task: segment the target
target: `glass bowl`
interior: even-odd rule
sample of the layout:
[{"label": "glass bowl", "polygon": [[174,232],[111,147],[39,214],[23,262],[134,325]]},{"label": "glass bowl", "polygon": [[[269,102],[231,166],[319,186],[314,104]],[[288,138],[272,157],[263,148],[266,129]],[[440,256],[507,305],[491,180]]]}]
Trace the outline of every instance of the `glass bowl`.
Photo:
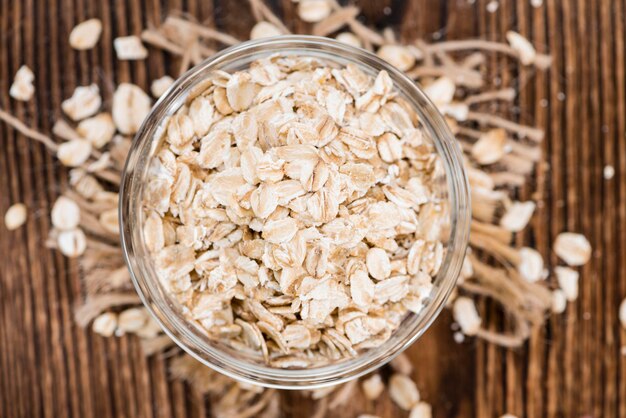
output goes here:
[{"label": "glass bowl", "polygon": [[[467,179],[464,171],[461,151],[440,113],[423,92],[406,75],[371,53],[327,38],[307,36],[282,36],[243,43],[220,52],[184,74],[157,102],[135,136],[125,167],[120,193],[120,225],[123,251],[133,282],[142,301],[166,333],[184,350],[200,362],[226,375],[244,382],[283,389],[309,389],[342,383],[372,371],[388,362],[412,344],[423,334],[438,315],[455,285],[466,251],[470,221],[470,205]],[[159,281],[143,238],[142,191],[148,171],[149,162],[164,131],[167,118],[183,105],[190,90],[214,70],[233,71],[247,68],[252,61],[278,53],[285,55],[301,55],[314,57],[343,66],[350,63],[358,65],[363,71],[374,76],[381,70],[387,70],[399,94],[415,108],[426,136],[433,143],[440,160],[438,193],[445,209],[445,225],[442,239],[446,249],[441,267],[433,282],[433,288],[424,309],[418,314],[409,313],[387,341],[380,346],[363,351],[358,356],[326,365],[300,369],[277,368],[252,360],[224,344],[211,340],[184,316],[177,301],[164,289]]]}]

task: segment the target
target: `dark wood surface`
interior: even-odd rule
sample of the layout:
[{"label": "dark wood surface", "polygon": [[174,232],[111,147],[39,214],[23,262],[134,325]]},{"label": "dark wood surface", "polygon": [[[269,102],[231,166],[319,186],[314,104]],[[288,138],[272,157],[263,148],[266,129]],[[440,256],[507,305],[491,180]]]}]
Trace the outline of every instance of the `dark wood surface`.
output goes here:
[{"label": "dark wood surface", "polygon": [[[594,257],[582,270],[580,298],[561,316],[551,318],[545,328],[536,331],[523,349],[506,350],[474,340],[459,345],[453,342],[448,312],[409,351],[422,397],[433,405],[436,417],[497,417],[506,412],[526,417],[626,417],[626,358],[619,350],[626,342],[626,332],[616,325],[619,302],[626,296],[626,94],[625,0],[545,0],[543,8],[532,8],[529,0],[500,1],[496,13],[485,12],[488,1],[371,0],[358,2],[370,24],[380,27],[391,25],[404,39],[443,37],[449,39],[472,37],[501,40],[511,27],[532,38],[540,50],[554,55],[554,64],[548,72],[520,71],[505,59],[490,59],[491,82],[499,77],[507,83],[514,75],[520,78],[519,120],[545,127],[547,164],[540,167],[536,185],[545,198],[525,239],[536,244],[552,265],[557,261],[550,248],[555,236],[564,229],[585,233],[594,247]],[[83,298],[77,264],[45,248],[51,204],[67,182],[67,172],[41,147],[32,145],[5,125],[0,123],[0,214],[16,201],[24,201],[30,209],[28,223],[13,233],[0,226],[0,399],[0,417],[130,417],[201,417],[209,415],[211,406],[182,383],[169,379],[164,358],[143,358],[136,338],[102,338],[74,325],[72,308]],[[178,9],[244,38],[253,22],[246,0],[0,0],[0,106],[46,132],[60,113],[60,101],[70,95],[76,85],[97,81],[106,101],[110,101],[114,84],[130,80],[147,89],[148,79],[177,71],[178,63],[162,53],[152,53],[146,62],[119,62],[114,59],[113,37],[138,33],[149,23],[156,24],[170,10]],[[67,40],[70,29],[79,21],[96,16],[104,22],[104,32],[96,49],[80,53],[70,49]],[[9,99],[8,92],[13,75],[22,63],[35,70],[36,98],[25,105]],[[375,404],[356,399],[332,416],[351,417],[367,412],[385,417],[402,416],[385,395]],[[298,393],[282,393],[283,409],[286,417],[306,417],[312,413],[311,403]],[[295,5],[289,0],[273,1],[273,8],[297,32],[307,27],[294,21]],[[494,306],[481,306],[481,313],[497,328],[504,321]],[[615,167],[615,177],[609,180],[602,178],[605,164]],[[529,190],[521,190],[521,197],[530,198]]]}]

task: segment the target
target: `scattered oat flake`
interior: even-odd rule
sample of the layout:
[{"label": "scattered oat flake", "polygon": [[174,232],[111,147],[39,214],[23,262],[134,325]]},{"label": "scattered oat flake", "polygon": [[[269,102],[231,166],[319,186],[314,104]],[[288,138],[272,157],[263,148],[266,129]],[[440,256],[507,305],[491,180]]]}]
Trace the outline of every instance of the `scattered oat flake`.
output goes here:
[{"label": "scattered oat flake", "polygon": [[350,32],[343,32],[339,34],[334,38],[338,41],[351,46],[359,48],[363,46],[362,45],[361,41],[357,36]]},{"label": "scattered oat flake", "polygon": [[62,109],[72,120],[77,121],[81,120],[94,114],[100,109],[101,103],[101,99],[99,89],[95,83],[88,86],[82,86],[76,87],[72,96],[61,103]]},{"label": "scattered oat flake", "polygon": [[126,83],[122,83],[117,88],[113,96],[112,111],[113,120],[118,130],[123,134],[129,135],[136,133],[151,109],[151,101],[147,94],[140,88],[134,84]]},{"label": "scattered oat flake", "polygon": [[374,374],[368,378],[364,379],[361,384],[365,397],[369,400],[376,400],[381,395],[384,390],[384,384],[380,375],[378,374]]},{"label": "scattered oat flake", "polygon": [[138,36],[126,36],[124,37],[119,37],[114,39],[114,46],[118,60],[141,60],[146,58],[148,54],[147,48],[146,49]]},{"label": "scattered oat flake", "polygon": [[402,71],[406,71],[412,68],[415,63],[415,57],[407,47],[399,45],[387,44],[389,45],[384,45],[377,50],[377,55],[381,58]]},{"label": "scattered oat flake", "polygon": [[432,409],[431,405],[425,402],[421,401],[410,410],[409,418],[432,418]]},{"label": "scattered oat flake", "polygon": [[456,90],[456,86],[453,80],[448,77],[443,76],[437,79],[428,85],[424,87],[424,92],[436,105],[440,105],[447,104],[451,103],[454,96]]},{"label": "scattered oat flake", "polygon": [[603,169],[603,175],[604,179],[609,180],[613,178],[615,174],[615,170],[613,166],[609,165],[605,165]]},{"label": "scattered oat flake", "polygon": [[574,301],[578,298],[579,284],[579,273],[575,270],[568,267],[557,266],[554,270],[559,286],[563,291],[567,301]]},{"label": "scattered oat flake", "polygon": [[252,29],[250,35],[250,39],[254,40],[257,39],[272,37],[282,35],[282,31],[272,24],[268,22],[264,21],[259,21],[261,22],[256,23]]},{"label": "scattered oat flake", "polygon": [[161,97],[174,82],[174,79],[168,75],[156,79],[152,82],[150,90],[152,95],[156,98]]},{"label": "scattered oat flake", "polygon": [[80,256],[84,253],[87,245],[85,233],[80,229],[79,228],[59,232],[57,239],[57,245],[62,254],[71,258]]},{"label": "scattered oat flake", "polygon": [[580,234],[568,232],[563,232],[557,236],[553,248],[556,254],[570,266],[580,266],[586,264],[591,257],[592,249],[590,244],[586,237]]},{"label": "scattered oat flake", "polygon": [[81,136],[89,141],[94,148],[100,149],[111,141],[115,133],[116,129],[111,116],[109,113],[101,113],[93,117],[82,120],[78,125],[76,130]]},{"label": "scattered oat flake", "polygon": [[494,1],[489,2],[486,6],[486,10],[490,13],[494,13],[498,10],[499,6],[499,2],[494,0]]},{"label": "scattered oat flake", "polygon": [[439,109],[444,115],[449,116],[460,122],[466,121],[469,114],[469,107],[467,104],[459,102],[452,102],[452,103],[441,105],[439,105]]},{"label": "scattered oat flake", "polygon": [[514,202],[507,208],[505,213],[500,222],[501,226],[509,231],[516,232],[522,231],[526,227],[532,216],[536,207],[535,203],[531,201],[525,202]]},{"label": "scattered oat flake", "polygon": [[522,247],[519,252],[520,262],[518,265],[518,270],[523,279],[529,282],[535,282],[543,278],[544,278],[544,261],[542,256],[537,250],[527,247]]},{"label": "scattered oat flake", "polygon": [[77,50],[85,50],[93,48],[99,40],[102,30],[102,24],[100,20],[94,18],[82,22],[75,26],[72,30],[69,37],[69,43],[71,47]]},{"label": "scattered oat flake", "polygon": [[474,335],[479,331],[482,321],[478,313],[473,300],[467,297],[459,297],[454,301],[453,310],[453,315],[455,320],[459,325],[464,334],[470,336]]},{"label": "scattered oat flake", "polygon": [[107,337],[111,337],[114,333],[117,328],[117,314],[111,312],[107,312],[100,315],[93,321],[92,326],[92,330],[96,333],[103,336]]},{"label": "scattered oat flake", "polygon": [[319,22],[329,16],[331,12],[331,6],[329,0],[300,0],[298,6],[298,15],[303,21],[311,23]]},{"label": "scattered oat flake", "polygon": [[9,92],[10,96],[17,100],[23,101],[27,101],[31,99],[34,94],[35,90],[33,83],[34,79],[34,75],[28,66],[22,65],[18,70],[15,75],[13,83],[10,88]]},{"label": "scattered oat flake", "polygon": [[512,414],[507,413],[503,415],[499,418],[518,418],[518,417]]},{"label": "scattered oat flake", "polygon": [[407,376],[411,374],[413,370],[413,366],[409,358],[406,354],[402,353],[397,356],[392,360],[391,359],[390,365],[395,372],[402,374],[407,375]]},{"label": "scattered oat flake", "polygon": [[78,167],[87,161],[91,153],[92,147],[89,141],[81,139],[76,139],[60,144],[57,150],[57,157],[62,164],[68,167]]},{"label": "scattered oat flake", "polygon": [[120,313],[118,319],[117,334],[122,335],[126,333],[132,333],[137,331],[141,329],[148,320],[148,316],[144,308],[130,308],[125,310]]},{"label": "scattered oat flake", "polygon": [[76,202],[65,196],[60,196],[55,202],[51,211],[51,220],[54,227],[60,230],[70,230],[74,229],[79,225],[80,219],[80,208]]},{"label": "scattered oat flake", "polygon": [[626,329],[626,299],[623,299],[621,303],[619,308],[619,312],[618,316],[621,324],[624,329]]},{"label": "scattered oat flake", "polygon": [[543,0],[530,0],[531,6],[537,8],[542,7],[543,5]]},{"label": "scattered oat flake", "polygon": [[14,230],[18,228],[23,225],[26,221],[27,217],[27,208],[25,204],[21,203],[16,203],[9,207],[9,208],[5,214],[4,220],[6,228],[9,230]]},{"label": "scattered oat flake", "polygon": [[492,164],[497,162],[505,155],[507,137],[505,129],[493,129],[483,134],[479,139],[472,147],[471,153],[474,158],[479,164],[486,165]]},{"label": "scattered oat flake", "polygon": [[553,313],[560,314],[564,312],[567,306],[567,299],[565,293],[562,289],[555,289],[552,293],[552,304],[551,308]]},{"label": "scattered oat flake", "polygon": [[523,65],[529,65],[534,63],[537,54],[535,49],[527,38],[514,31],[507,31],[506,36],[507,40],[513,49],[516,50],[519,55],[520,61]]},{"label": "scattered oat flake", "polygon": [[408,411],[412,409],[420,400],[419,392],[414,382],[407,376],[400,374],[393,374],[389,381],[389,394],[391,398],[400,408]]}]

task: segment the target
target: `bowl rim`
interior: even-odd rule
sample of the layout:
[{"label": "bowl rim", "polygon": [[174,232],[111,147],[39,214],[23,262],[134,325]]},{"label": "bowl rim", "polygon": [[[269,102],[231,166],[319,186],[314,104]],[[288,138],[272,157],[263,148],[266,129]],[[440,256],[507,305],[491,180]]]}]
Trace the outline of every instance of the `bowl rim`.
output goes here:
[{"label": "bowl rim", "polygon": [[[405,74],[370,52],[329,38],[304,35],[285,35],[249,41],[224,49],[183,74],[157,101],[135,135],[125,165],[120,186],[119,219],[122,250],[133,283],[142,302],[167,335],[181,348],[201,363],[234,379],[252,384],[281,389],[310,389],[339,384],[366,374],[386,364],[412,344],[427,330],[440,313],[455,284],[461,268],[468,243],[470,220],[470,201],[469,186],[463,163],[462,152],[441,114],[416,83]],[[154,138],[161,137],[168,116],[175,112],[185,101],[187,94],[206,72],[218,69],[243,57],[256,58],[291,51],[297,55],[315,55],[338,62],[343,59],[378,70],[384,69],[390,74],[396,88],[411,99],[423,125],[430,135],[444,166],[451,213],[450,235],[441,269],[435,279],[440,286],[424,309],[412,319],[414,330],[383,352],[379,349],[390,342],[392,338],[379,347],[367,350],[355,358],[323,366],[301,369],[283,369],[240,360],[221,349],[207,344],[208,339],[199,337],[189,322],[185,323],[167,302],[158,299],[158,292],[152,286],[159,286],[155,275],[150,281],[145,278],[145,254],[138,254],[134,245],[136,239],[142,240],[142,228],[133,222],[134,201],[141,187],[137,178],[137,164],[142,162],[142,152],[155,146]],[[402,328],[403,323],[394,332],[392,336]]]}]

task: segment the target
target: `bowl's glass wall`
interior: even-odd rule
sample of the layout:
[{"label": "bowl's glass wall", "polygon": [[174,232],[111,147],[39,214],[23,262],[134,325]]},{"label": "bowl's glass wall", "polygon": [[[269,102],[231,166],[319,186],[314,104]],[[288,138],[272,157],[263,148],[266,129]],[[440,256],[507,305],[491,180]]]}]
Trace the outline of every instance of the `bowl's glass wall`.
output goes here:
[{"label": "bowl's glass wall", "polygon": [[[339,383],[364,374],[386,363],[419,338],[439,313],[455,284],[465,253],[469,228],[469,193],[460,150],[441,115],[423,93],[406,76],[372,54],[325,38],[302,36],[288,36],[244,43],[219,53],[182,76],[156,104],[136,136],[126,166],[121,190],[120,211],[122,244],[133,281],[142,300],[169,336],[190,354],[203,363],[234,378],[267,386],[286,388],[309,388]],[[177,303],[163,288],[158,279],[143,239],[142,187],[144,186],[150,160],[162,136],[167,118],[183,105],[190,90],[212,71],[217,69],[231,72],[248,67],[251,62],[276,53],[314,56],[336,65],[356,64],[363,70],[375,76],[381,70],[388,70],[397,90],[416,109],[425,132],[436,148],[441,163],[437,175],[437,191],[446,209],[447,220],[442,239],[447,247],[441,269],[435,279],[430,301],[419,315],[409,314],[401,325],[382,346],[365,351],[357,357],[324,366],[304,369],[281,369],[270,367],[254,358],[211,340],[183,316]]]}]

